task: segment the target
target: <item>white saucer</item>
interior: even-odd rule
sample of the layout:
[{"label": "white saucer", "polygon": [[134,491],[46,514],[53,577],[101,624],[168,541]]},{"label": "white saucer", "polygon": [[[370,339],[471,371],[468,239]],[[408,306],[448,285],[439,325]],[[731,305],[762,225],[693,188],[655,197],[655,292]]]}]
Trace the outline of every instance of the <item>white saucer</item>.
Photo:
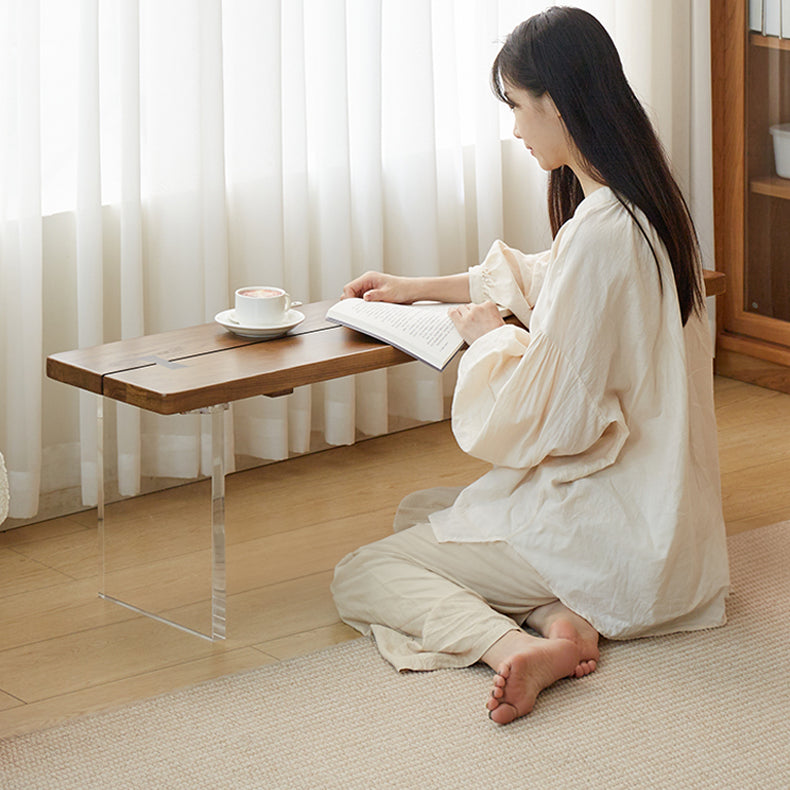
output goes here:
[{"label": "white saucer", "polygon": [[236,318],[234,308],[220,312],[216,315],[214,320],[230,332],[243,337],[261,339],[272,339],[283,335],[304,321],[305,317],[303,313],[293,309],[286,313],[283,321],[277,324],[268,326],[247,326],[239,324]]}]

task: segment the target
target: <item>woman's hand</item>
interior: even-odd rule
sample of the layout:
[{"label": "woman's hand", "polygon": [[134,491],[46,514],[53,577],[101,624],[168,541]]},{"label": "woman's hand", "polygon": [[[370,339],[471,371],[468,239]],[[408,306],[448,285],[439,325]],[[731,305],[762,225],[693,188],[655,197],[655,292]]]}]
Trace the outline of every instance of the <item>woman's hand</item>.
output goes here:
[{"label": "woman's hand", "polygon": [[470,345],[485,334],[505,324],[499,313],[497,306],[491,301],[478,304],[463,304],[449,309],[448,314],[459,333],[466,343]]},{"label": "woman's hand", "polygon": [[411,278],[397,276],[379,272],[370,271],[350,282],[344,287],[342,298],[358,297],[368,301],[379,301],[409,304],[419,298],[412,293],[413,289],[409,287]]}]

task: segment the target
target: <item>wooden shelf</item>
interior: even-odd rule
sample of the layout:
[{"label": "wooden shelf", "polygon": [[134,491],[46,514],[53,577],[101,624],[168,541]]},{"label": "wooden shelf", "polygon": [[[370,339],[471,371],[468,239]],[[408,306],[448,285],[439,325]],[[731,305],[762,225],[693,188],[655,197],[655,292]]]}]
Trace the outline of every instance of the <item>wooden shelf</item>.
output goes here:
[{"label": "wooden shelf", "polygon": [[759,194],[790,200],[790,179],[781,178],[776,176],[764,176],[766,177],[755,178],[751,180],[750,184],[752,192]]},{"label": "wooden shelf", "polygon": [[750,35],[750,43],[753,45],[773,49],[786,50],[790,51],[790,39],[781,38],[770,36],[765,36],[759,33],[751,32]]}]

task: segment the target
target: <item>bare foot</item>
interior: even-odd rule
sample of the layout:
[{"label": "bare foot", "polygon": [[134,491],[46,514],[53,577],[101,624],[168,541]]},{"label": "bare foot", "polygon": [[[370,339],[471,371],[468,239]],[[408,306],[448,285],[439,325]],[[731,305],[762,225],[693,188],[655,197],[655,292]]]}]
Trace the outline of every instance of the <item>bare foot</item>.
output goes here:
[{"label": "bare foot", "polygon": [[579,663],[580,655],[579,648],[574,641],[562,638],[545,639],[530,636],[521,631],[511,631],[498,642],[495,649],[482,658],[487,662],[497,653],[512,647],[514,651],[497,666],[491,695],[486,705],[491,719],[498,724],[506,724],[531,712],[540,692],[558,680],[572,675]]},{"label": "bare foot", "polygon": [[580,650],[580,661],[569,677],[582,678],[595,670],[600,656],[598,646],[599,635],[590,623],[564,606],[560,600],[533,610],[526,623],[545,637],[569,639],[577,644]]},{"label": "bare foot", "polygon": [[597,644],[597,632],[594,640],[584,638],[570,621],[563,619],[556,619],[550,627],[546,635],[550,639],[567,639],[575,642],[580,649],[580,659],[578,664],[569,677],[580,678],[590,674],[596,669],[599,652]]}]

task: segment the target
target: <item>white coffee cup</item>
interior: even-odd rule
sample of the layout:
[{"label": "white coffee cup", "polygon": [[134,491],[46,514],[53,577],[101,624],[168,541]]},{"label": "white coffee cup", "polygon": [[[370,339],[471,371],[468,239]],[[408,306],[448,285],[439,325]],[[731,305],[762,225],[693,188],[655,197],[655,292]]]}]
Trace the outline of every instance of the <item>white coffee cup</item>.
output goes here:
[{"label": "white coffee cup", "polygon": [[281,288],[270,286],[248,286],[235,290],[235,317],[239,324],[245,326],[274,326],[283,322],[293,303],[288,293]]}]

